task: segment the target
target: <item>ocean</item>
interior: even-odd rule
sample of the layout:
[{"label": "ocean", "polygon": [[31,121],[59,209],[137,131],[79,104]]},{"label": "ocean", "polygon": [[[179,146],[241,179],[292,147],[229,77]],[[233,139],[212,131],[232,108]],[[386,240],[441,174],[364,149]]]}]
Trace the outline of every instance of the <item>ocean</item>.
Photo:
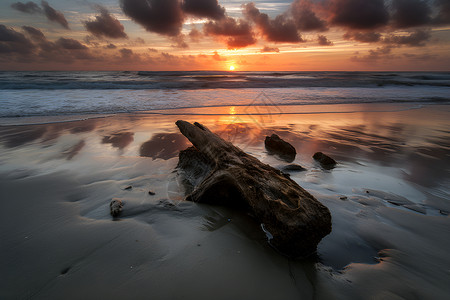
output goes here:
[{"label": "ocean", "polygon": [[[73,298],[152,298],[219,299],[395,299],[447,299],[450,294],[449,276],[450,260],[450,73],[409,72],[54,72],[0,72],[0,188],[4,215],[0,220],[1,233],[0,298],[58,299],[69,295]],[[177,120],[199,123],[267,165],[277,169],[308,192],[329,209],[332,217],[332,231],[318,245],[317,254],[303,260],[287,258],[272,247],[270,237],[260,219],[231,208],[184,201],[187,193],[183,171],[178,168],[180,151],[192,146],[175,125]],[[264,140],[275,133],[296,148],[295,161],[287,162],[266,151]],[[313,157],[316,152],[323,152],[338,161],[334,169],[323,168]],[[120,216],[112,218],[109,207],[112,200],[122,201],[123,210]],[[249,187],[257,193],[279,194],[262,185]],[[311,213],[300,208],[289,215]]]},{"label": "ocean", "polygon": [[198,71],[182,72],[46,72],[35,72],[0,72],[0,118],[39,116],[39,117],[56,116],[145,112],[178,108],[190,108],[232,106],[245,106],[258,100],[262,94],[271,105],[312,105],[370,103],[392,103],[445,104],[450,103],[450,72],[217,72]]}]

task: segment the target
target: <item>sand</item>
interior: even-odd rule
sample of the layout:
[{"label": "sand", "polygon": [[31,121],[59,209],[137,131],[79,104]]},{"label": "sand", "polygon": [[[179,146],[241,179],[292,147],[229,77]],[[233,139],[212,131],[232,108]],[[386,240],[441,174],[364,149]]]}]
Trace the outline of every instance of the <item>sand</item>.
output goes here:
[{"label": "sand", "polygon": [[[42,124],[16,125],[20,123],[41,123],[49,118],[4,119],[0,128],[0,191],[3,214],[1,220],[0,299],[102,299],[107,298],[150,299],[446,299],[450,293],[450,227],[449,166],[450,108],[446,106],[367,105],[288,106],[270,110],[266,107],[225,107],[210,109],[175,110],[99,117],[71,116],[71,121]],[[298,154],[294,162],[306,168],[304,172],[291,172],[291,177],[331,210],[334,230],[319,244],[317,257],[301,261],[286,258],[269,247],[260,226],[243,213],[220,207],[183,202],[183,190],[174,172],[178,152],[190,144],[178,131],[174,123],[178,119],[200,122],[266,163],[281,169],[287,164],[264,152],[264,136],[275,133],[295,146]],[[335,170],[324,170],[312,160],[312,153],[322,151],[339,161]],[[123,214],[115,220],[109,214],[109,202],[117,198],[124,202]]]}]

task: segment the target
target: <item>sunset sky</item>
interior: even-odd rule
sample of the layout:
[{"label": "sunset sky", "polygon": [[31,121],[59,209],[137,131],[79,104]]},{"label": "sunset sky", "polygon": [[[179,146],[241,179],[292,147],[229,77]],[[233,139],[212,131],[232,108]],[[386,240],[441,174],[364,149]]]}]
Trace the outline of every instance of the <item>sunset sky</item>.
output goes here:
[{"label": "sunset sky", "polygon": [[78,0],[19,1],[0,0],[0,70],[230,70],[231,65],[238,71],[266,71],[373,70],[450,70],[450,0],[274,0],[270,1],[212,0],[104,0],[92,1]]}]

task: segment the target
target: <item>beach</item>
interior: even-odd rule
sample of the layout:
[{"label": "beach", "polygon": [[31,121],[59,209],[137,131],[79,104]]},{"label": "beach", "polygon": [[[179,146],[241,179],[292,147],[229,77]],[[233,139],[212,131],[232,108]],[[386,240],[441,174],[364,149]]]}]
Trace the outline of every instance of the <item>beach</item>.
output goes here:
[{"label": "beach", "polygon": [[[156,109],[149,111],[95,115],[31,116],[23,117],[3,116],[0,126],[0,188],[3,216],[1,220],[1,298],[36,299],[97,299],[101,298],[160,299],[446,299],[450,293],[448,284],[450,277],[450,218],[450,179],[449,132],[450,107],[444,104],[400,103],[362,103],[315,105],[269,105],[265,102],[251,105],[222,106],[201,108]],[[293,145],[297,152],[295,162],[307,170],[299,172],[287,171],[291,178],[330,209],[333,231],[319,243],[316,256],[301,260],[288,258],[270,247],[261,226],[245,213],[224,207],[188,202],[176,172],[179,151],[191,145],[175,126],[177,120],[198,122],[266,164],[281,169],[288,164],[267,153],[263,138],[274,133]],[[322,169],[312,157],[318,150],[333,157],[339,164],[332,170]],[[122,214],[117,218],[111,218],[109,206],[112,199],[120,199],[124,204]]]}]

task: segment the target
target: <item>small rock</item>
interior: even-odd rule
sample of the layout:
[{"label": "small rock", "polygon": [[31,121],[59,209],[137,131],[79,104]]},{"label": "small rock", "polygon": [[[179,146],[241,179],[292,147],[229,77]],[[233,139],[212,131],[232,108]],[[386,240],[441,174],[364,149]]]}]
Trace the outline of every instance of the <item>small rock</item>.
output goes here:
[{"label": "small rock", "polygon": [[149,189],[148,194],[153,196],[154,194],[155,196],[155,192],[151,190],[150,191]]},{"label": "small rock", "polygon": [[113,199],[110,204],[110,214],[114,217],[115,217],[119,216],[122,210],[123,206],[123,204],[121,200],[119,199]]},{"label": "small rock", "polygon": [[313,155],[313,157],[314,159],[319,162],[324,169],[329,169],[327,170],[334,168],[336,164],[336,161],[330,157],[326,155],[321,152],[318,152]]},{"label": "small rock", "polygon": [[289,143],[280,138],[278,135],[274,134],[273,133],[270,137],[266,136],[264,143],[265,143],[265,147],[269,153],[270,154],[274,154],[278,155],[281,159],[287,161],[287,162],[291,162],[295,159],[296,153],[296,151],[294,147]]},{"label": "small rock", "polygon": [[123,189],[125,190],[131,190],[132,188],[132,186],[128,186]]},{"label": "small rock", "polygon": [[306,169],[301,166],[297,164],[290,164],[288,165],[283,167],[282,170],[282,171],[287,172],[285,171],[296,172],[306,171]]},{"label": "small rock", "polygon": [[347,200],[348,199],[347,196],[340,196],[339,199],[342,200]]}]

